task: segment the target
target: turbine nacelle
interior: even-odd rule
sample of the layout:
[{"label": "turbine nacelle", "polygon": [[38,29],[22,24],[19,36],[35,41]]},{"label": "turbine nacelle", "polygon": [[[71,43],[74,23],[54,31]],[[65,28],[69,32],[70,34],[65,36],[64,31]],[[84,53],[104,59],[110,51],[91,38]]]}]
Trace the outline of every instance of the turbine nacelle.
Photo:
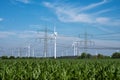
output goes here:
[{"label": "turbine nacelle", "polygon": [[54,32],[54,36],[57,36],[57,32]]}]

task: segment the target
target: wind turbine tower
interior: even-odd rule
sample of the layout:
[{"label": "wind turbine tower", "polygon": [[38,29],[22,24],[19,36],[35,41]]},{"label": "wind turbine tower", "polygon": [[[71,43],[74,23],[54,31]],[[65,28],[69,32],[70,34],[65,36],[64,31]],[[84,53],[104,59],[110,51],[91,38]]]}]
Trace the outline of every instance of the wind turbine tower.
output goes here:
[{"label": "wind turbine tower", "polygon": [[30,51],[31,47],[30,44],[29,46],[28,44],[28,57],[30,57],[31,49]]},{"label": "wind turbine tower", "polygon": [[72,46],[74,49],[74,56],[76,56],[77,52],[77,48],[76,43],[78,42],[73,42]]},{"label": "wind turbine tower", "polygon": [[54,26],[54,57],[56,60],[56,41],[57,35],[56,28]]},{"label": "wind turbine tower", "polygon": [[35,57],[35,52],[34,54],[35,51],[33,47],[32,53],[33,55],[31,56]]}]

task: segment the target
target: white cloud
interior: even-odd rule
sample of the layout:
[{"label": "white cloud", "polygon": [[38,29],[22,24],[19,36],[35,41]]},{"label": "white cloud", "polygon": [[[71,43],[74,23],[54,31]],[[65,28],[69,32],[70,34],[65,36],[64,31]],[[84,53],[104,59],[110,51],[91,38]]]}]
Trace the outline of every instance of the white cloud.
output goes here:
[{"label": "white cloud", "polygon": [[0,21],[3,21],[3,18],[0,18]]},{"label": "white cloud", "polygon": [[107,9],[98,11],[98,13],[94,12],[90,14],[88,13],[83,12],[86,10],[90,10],[96,8],[98,6],[100,6],[108,2],[107,0],[103,0],[102,2],[91,4],[87,6],[85,6],[81,8],[77,7],[73,7],[71,3],[71,5],[67,5],[63,4],[65,5],[58,3],[59,4],[47,2],[43,2],[44,6],[45,6],[53,10],[54,12],[55,10],[55,13],[60,21],[63,22],[77,22],[91,24],[103,25],[110,26],[119,26],[120,24],[120,20],[118,19],[119,20],[108,18],[110,17],[102,17],[98,14],[101,14],[109,11],[112,9]]},{"label": "white cloud", "polygon": [[52,3],[47,2],[43,2],[43,3],[46,7],[53,8],[55,6],[50,4]]},{"label": "white cloud", "polygon": [[120,26],[120,20],[115,20],[105,17],[98,17],[97,19],[96,17],[96,21],[95,19],[96,23],[102,24],[101,25],[114,26]]},{"label": "white cloud", "polygon": [[43,37],[44,33],[45,32],[39,32],[39,33],[36,31],[0,31],[0,38],[6,38],[4,39],[11,38],[22,38],[26,39],[33,38]]},{"label": "white cloud", "polygon": [[96,45],[96,46],[109,47],[120,47],[120,42],[118,41],[106,40],[94,40]]},{"label": "white cloud", "polygon": [[96,17],[96,22],[101,24],[105,24],[109,22],[111,20],[109,18],[101,17],[97,18]]},{"label": "white cloud", "polygon": [[67,22],[78,22],[89,23],[93,23],[91,16],[90,16],[86,14],[81,14],[69,13],[68,11],[68,14],[64,14],[58,13],[57,16],[58,14],[58,18],[60,21]]},{"label": "white cloud", "polygon": [[0,31],[0,38],[6,38],[10,36],[16,35],[16,33],[15,32],[5,31]]},{"label": "white cloud", "polygon": [[39,32],[39,33],[36,31],[24,31],[22,32],[18,32],[17,34],[19,39],[20,38],[34,38],[32,39],[37,38],[42,37],[40,36],[45,34],[43,32]]},{"label": "white cloud", "polygon": [[[90,17],[92,17],[86,14],[81,14],[83,13],[79,14],[77,13],[77,9],[75,8],[70,7],[70,8],[66,6],[64,7],[65,6],[60,7],[60,5],[58,5],[52,4],[48,2],[45,2],[43,3],[46,7],[54,9],[57,16],[60,21],[67,22],[86,22],[91,23]],[[68,8],[65,8],[66,7]]]}]

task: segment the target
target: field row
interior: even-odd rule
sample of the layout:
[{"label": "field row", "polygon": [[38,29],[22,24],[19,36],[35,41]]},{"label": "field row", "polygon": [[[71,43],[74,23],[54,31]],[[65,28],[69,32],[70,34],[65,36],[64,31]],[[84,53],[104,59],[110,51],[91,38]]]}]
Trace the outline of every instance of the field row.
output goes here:
[{"label": "field row", "polygon": [[112,59],[108,60],[102,59],[104,60],[99,59],[101,60],[92,59],[94,60],[87,59],[83,60],[75,59],[77,60],[71,59],[60,59],[56,60],[50,59],[25,59],[19,60],[20,59],[16,60],[0,60],[0,80],[120,80],[120,60],[114,60]]}]

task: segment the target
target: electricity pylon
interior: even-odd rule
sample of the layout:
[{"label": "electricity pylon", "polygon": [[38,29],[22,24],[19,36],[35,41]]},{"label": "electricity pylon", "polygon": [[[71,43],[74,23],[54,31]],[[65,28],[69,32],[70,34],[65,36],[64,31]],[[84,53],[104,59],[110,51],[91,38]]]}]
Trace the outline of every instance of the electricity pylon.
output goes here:
[{"label": "electricity pylon", "polygon": [[48,47],[48,40],[51,40],[52,38],[48,36],[48,33],[49,29],[48,31],[47,27],[43,30],[38,30],[40,31],[44,31],[44,37],[41,37],[38,39],[43,40],[44,40],[44,57],[47,57]]},{"label": "electricity pylon", "polygon": [[[82,44],[83,42],[84,46],[84,52],[87,52],[88,48],[88,46],[93,46],[94,44],[95,43],[87,38],[93,35],[88,34],[85,30],[85,33],[82,35],[84,36],[84,40],[79,42],[81,43],[79,44]],[[81,39],[81,34],[79,36]]]}]

